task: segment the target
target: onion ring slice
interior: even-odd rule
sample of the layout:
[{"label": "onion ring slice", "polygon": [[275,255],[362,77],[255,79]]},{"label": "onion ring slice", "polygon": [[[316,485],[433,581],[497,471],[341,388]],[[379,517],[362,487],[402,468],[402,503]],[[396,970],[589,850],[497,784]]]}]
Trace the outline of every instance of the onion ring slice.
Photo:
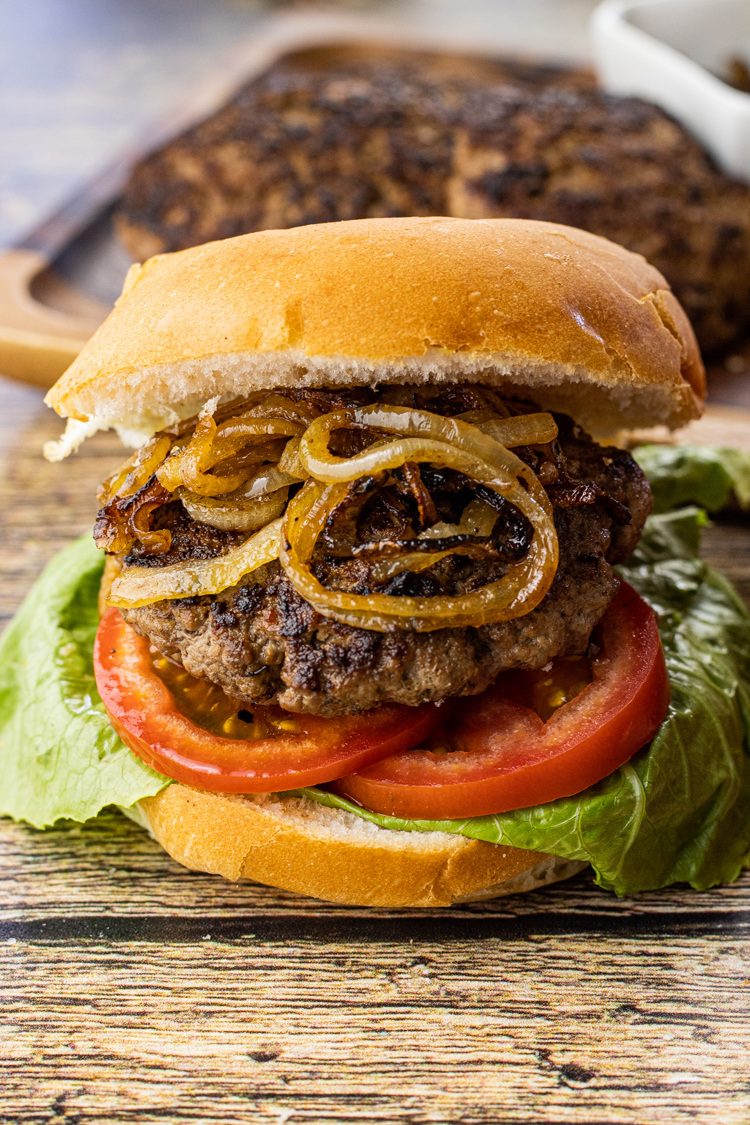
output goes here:
[{"label": "onion ring slice", "polygon": [[121,608],[134,608],[165,599],[173,599],[217,593],[234,585],[245,575],[279,557],[281,519],[276,519],[232,551],[222,556],[204,560],[190,560],[157,570],[138,567],[126,567],[112,584],[107,604]]},{"label": "onion ring slice", "polygon": [[263,494],[252,500],[233,500],[211,497],[203,497],[180,489],[176,494],[191,517],[198,522],[212,526],[221,530],[240,530],[255,531],[281,515],[288,497],[288,487],[283,487],[272,493]]}]

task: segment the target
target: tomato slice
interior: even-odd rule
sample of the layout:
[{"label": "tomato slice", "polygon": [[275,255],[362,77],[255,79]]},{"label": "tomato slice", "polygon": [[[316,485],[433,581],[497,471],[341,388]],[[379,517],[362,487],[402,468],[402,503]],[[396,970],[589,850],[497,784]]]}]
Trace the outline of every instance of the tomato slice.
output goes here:
[{"label": "tomato slice", "polygon": [[[416,708],[388,704],[358,715],[334,718],[286,712],[277,707],[247,708],[226,696],[223,691],[178,669],[167,682],[156,673],[148,641],[136,634],[116,609],[109,609],[102,618],[95,643],[94,662],[97,686],[113,726],[125,743],[152,768],[175,780],[207,790],[242,793],[282,791],[329,781],[418,744],[438,726],[444,717],[433,703]],[[255,738],[226,737],[216,731],[216,727],[233,732],[244,726]],[[195,722],[186,711],[205,716],[205,725]]]},{"label": "tomato slice", "polygon": [[[462,699],[444,729],[432,739],[433,749],[416,748],[384,760],[337,782],[333,789],[373,811],[405,818],[444,819],[498,813],[532,806],[578,793],[618,768],[654,736],[667,711],[671,691],[654,613],[633,589],[622,583],[596,634],[601,650],[591,664],[590,682],[576,693],[575,679],[581,676],[580,661],[558,662],[546,673],[505,672],[482,695]],[[540,687],[556,685],[560,699],[576,696],[556,709],[546,723],[540,715]]]}]

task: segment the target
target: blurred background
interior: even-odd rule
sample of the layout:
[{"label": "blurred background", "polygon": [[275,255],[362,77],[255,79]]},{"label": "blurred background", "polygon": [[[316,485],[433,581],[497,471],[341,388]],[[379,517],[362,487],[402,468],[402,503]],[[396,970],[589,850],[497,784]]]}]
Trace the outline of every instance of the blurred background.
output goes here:
[{"label": "blurred background", "polygon": [[238,41],[266,28],[275,15],[307,12],[358,15],[432,32],[445,31],[460,41],[503,51],[534,51],[579,61],[589,57],[587,25],[596,0],[416,0],[330,5],[267,4],[250,0],[22,0],[0,0],[0,246],[22,237],[86,178],[99,170],[195,83],[236,49]]},{"label": "blurred background", "polygon": [[388,0],[320,5],[233,0],[0,0],[0,373],[43,385],[53,382],[112,304],[131,260],[252,230],[375,215],[447,213],[465,217],[520,216],[568,223],[600,233],[642,253],[663,271],[686,307],[710,366],[714,399],[750,403],[750,28],[750,0],[486,0]]}]

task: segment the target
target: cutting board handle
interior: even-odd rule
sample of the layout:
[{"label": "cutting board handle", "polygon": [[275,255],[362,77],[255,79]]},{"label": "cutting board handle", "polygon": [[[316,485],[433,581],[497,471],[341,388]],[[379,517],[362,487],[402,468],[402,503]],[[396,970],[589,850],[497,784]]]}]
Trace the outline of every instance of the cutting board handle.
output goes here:
[{"label": "cutting board handle", "polygon": [[[51,386],[70,364],[106,314],[106,309],[97,302],[78,295],[60,279],[49,274],[47,258],[37,250],[16,247],[0,255],[0,374],[45,387]],[[57,306],[45,303],[34,293],[37,288],[48,291]]]}]

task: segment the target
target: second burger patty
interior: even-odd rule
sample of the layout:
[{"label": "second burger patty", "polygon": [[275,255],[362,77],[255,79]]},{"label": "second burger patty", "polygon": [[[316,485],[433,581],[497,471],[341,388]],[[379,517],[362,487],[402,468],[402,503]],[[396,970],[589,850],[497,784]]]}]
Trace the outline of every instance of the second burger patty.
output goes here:
[{"label": "second burger patty", "polygon": [[[254,705],[276,703],[289,710],[333,716],[366,710],[386,701],[410,705],[483,691],[501,671],[511,668],[539,669],[556,656],[584,653],[592,630],[616,593],[617,581],[611,566],[625,558],[637,544],[652,503],[648,482],[628,452],[599,446],[567,418],[557,417],[568,485],[549,485],[560,549],[559,567],[548,594],[533,612],[510,621],[474,628],[446,628],[428,632],[382,633],[346,625],[322,616],[296,594],[277,562],[266,566],[219,595],[162,601],[122,612],[127,622],[164,654],[182,664],[190,674],[210,680],[241,701]],[[173,547],[169,555],[141,561],[147,565],[164,565],[182,558],[216,556],[231,547],[237,537],[194,522],[177,503],[165,514],[172,531]],[[402,588],[387,591],[419,596],[462,592],[497,577],[470,560],[451,558],[420,575],[399,575]],[[332,565],[324,580],[341,588],[342,578]],[[358,573],[343,580],[367,583],[361,563]]]}]

